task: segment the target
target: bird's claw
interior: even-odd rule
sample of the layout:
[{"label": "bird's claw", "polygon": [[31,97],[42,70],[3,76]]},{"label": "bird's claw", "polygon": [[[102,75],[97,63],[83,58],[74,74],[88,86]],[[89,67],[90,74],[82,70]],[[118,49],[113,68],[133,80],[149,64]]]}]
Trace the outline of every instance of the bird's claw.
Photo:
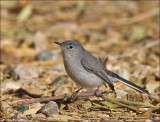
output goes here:
[{"label": "bird's claw", "polygon": [[77,92],[74,92],[71,96],[72,99],[75,99],[77,95]]}]

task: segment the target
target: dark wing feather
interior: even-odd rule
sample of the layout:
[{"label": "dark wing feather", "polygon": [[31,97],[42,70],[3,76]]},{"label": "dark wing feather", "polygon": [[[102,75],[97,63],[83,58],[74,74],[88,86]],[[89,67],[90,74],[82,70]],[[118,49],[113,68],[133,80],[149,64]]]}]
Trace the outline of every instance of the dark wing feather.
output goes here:
[{"label": "dark wing feather", "polygon": [[112,82],[109,78],[104,71],[101,71],[97,72],[96,76],[97,75],[103,80],[108,83],[108,84],[112,91],[115,91],[114,86]]},{"label": "dark wing feather", "polygon": [[149,95],[149,92],[146,90],[131,82],[121,77],[115,73],[112,72],[106,69],[105,68],[105,72],[110,76],[120,80],[120,82],[121,82],[126,85],[142,93],[145,93]]}]

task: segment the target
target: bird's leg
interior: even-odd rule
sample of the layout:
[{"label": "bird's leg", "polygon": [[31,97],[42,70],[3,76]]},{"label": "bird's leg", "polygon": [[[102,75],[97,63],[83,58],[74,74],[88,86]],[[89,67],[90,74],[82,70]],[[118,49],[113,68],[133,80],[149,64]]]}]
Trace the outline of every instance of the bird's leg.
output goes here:
[{"label": "bird's leg", "polygon": [[[113,91],[104,91],[100,94],[102,95],[103,94],[115,93],[116,94],[115,90]],[[107,89],[107,86],[104,82],[104,85]]]},{"label": "bird's leg", "polygon": [[76,97],[78,92],[83,88],[81,88],[77,90],[72,94],[71,99],[72,97],[72,99]]},{"label": "bird's leg", "polygon": [[94,95],[97,97],[99,97],[98,93],[99,87],[95,90]]}]

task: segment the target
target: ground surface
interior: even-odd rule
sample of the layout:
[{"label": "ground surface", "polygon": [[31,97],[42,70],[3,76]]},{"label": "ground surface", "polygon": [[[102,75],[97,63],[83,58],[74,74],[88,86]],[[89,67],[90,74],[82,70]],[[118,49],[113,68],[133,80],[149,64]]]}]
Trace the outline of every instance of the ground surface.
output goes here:
[{"label": "ground surface", "polygon": [[[159,12],[159,5],[158,1],[92,1],[66,1],[60,2],[56,1],[40,2],[34,0],[29,2],[25,1],[18,2],[14,1],[2,1],[1,12],[1,78],[1,120],[24,120],[28,119],[37,121],[42,120],[60,120],[64,121],[71,120],[108,120],[131,121],[159,120],[159,115],[152,115],[157,112],[160,105],[157,99],[159,98],[159,83],[160,79],[159,72],[159,22],[158,18]],[[119,83],[115,83],[116,94],[109,94],[107,97],[122,104],[121,100],[129,100],[122,103],[131,107],[131,109],[116,105],[93,96],[86,97],[90,99],[80,99],[75,101],[65,100],[61,98],[57,100],[53,99],[56,103],[41,101],[37,98],[60,96],[66,94],[70,95],[78,88],[67,75],[64,68],[60,48],[53,42],[57,41],[61,42],[69,39],[76,40],[82,44],[88,52],[92,53],[94,56],[104,58],[108,57],[107,68],[112,71],[142,87],[149,91],[156,100],[151,100],[146,96],[135,91]],[[22,105],[17,104],[17,101],[26,101],[27,98],[30,102],[30,103]],[[42,111],[35,113],[45,105],[48,105],[47,112]],[[101,90],[111,90],[103,86],[102,85]],[[38,100],[32,104],[31,99]],[[138,110],[146,111],[144,112],[138,112]],[[132,108],[136,108],[135,112]],[[86,91],[84,89],[81,93]]]}]

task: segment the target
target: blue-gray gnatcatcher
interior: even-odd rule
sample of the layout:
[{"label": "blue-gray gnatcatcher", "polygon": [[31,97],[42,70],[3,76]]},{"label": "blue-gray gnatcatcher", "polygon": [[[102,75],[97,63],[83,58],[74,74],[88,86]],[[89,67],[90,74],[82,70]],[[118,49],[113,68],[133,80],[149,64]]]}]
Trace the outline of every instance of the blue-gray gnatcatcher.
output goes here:
[{"label": "blue-gray gnatcatcher", "polygon": [[[105,82],[108,83],[108,84],[112,91],[115,91],[113,83],[113,78],[116,79],[122,83],[142,93],[145,93],[149,95],[149,92],[140,87],[133,83],[108,70],[105,65],[106,61],[99,60],[90,54],[83,48],[81,44],[80,44],[75,41],[67,40],[69,41],[61,42],[63,43],[55,42],[55,43],[61,46],[63,57],[64,64],[66,71],[69,76],[74,82],[82,87],[81,89],[84,88],[89,88],[98,87],[98,88],[104,84]],[[76,91],[77,94],[80,89]]]}]

